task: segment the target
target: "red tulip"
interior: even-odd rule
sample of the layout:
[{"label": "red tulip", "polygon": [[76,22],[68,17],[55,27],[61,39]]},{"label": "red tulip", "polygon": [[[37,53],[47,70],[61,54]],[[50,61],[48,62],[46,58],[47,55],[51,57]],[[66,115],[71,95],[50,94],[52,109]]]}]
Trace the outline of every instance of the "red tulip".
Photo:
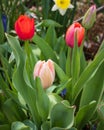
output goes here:
[{"label": "red tulip", "polygon": [[74,23],[70,26],[69,27],[67,30],[65,38],[66,42],[66,44],[72,48],[74,47],[74,40],[75,32],[77,32],[77,37],[78,47],[80,47],[84,38],[85,29],[82,27],[80,23],[76,22],[77,23]]},{"label": "red tulip", "polygon": [[34,19],[29,17],[25,15],[20,15],[20,16],[15,23],[15,30],[17,34],[21,40],[30,40],[34,35],[35,28],[34,23]]}]

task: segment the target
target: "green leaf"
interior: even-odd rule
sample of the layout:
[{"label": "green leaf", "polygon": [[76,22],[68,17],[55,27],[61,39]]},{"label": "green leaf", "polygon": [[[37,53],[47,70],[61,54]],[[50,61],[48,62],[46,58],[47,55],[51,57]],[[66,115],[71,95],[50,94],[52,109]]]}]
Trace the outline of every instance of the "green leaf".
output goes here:
[{"label": "green leaf", "polygon": [[[63,100],[60,96],[55,93],[52,93],[48,94],[48,95],[50,102],[50,112],[49,110],[50,113],[48,114],[50,114],[52,109],[55,105]],[[49,116],[50,116],[50,115],[49,115]]]},{"label": "green leaf", "polygon": [[42,25],[46,27],[52,26],[57,27],[62,27],[62,25],[61,25],[55,21],[51,19],[47,19],[42,21]]},{"label": "green leaf", "polygon": [[5,125],[0,125],[0,130],[11,130],[10,125],[11,124],[3,124]]},{"label": "green leaf", "polygon": [[104,50],[104,40],[103,40],[98,50],[97,55],[103,48]]},{"label": "green leaf", "polygon": [[[63,91],[61,90],[63,90],[71,85],[72,79],[71,78],[67,80],[68,81],[63,82],[57,86],[57,88],[56,93],[59,94]],[[68,88],[69,90],[70,92],[70,88]]]},{"label": "green leaf", "polygon": [[103,93],[104,87],[104,72],[103,74],[104,70],[104,61],[99,67],[98,69],[92,78],[86,83],[82,93],[80,104],[80,107],[84,107],[83,106],[88,104],[92,101],[95,100],[97,103],[97,105],[100,101]]},{"label": "green leaf", "polygon": [[61,81],[62,82],[68,80],[68,78],[64,71],[63,71],[61,67],[60,69],[60,66],[54,62],[56,72],[58,76]]},{"label": "green leaf", "polygon": [[9,87],[6,83],[0,73],[0,90],[1,88],[4,92],[7,98],[8,97],[9,99],[9,96],[8,91],[7,91]]},{"label": "green leaf", "polygon": [[24,52],[20,46],[20,45],[17,39],[16,38],[9,35],[6,35],[7,37],[8,42],[12,49],[16,60],[17,68],[16,68],[14,73],[13,76],[13,83],[18,92],[20,92],[21,95],[25,101],[29,108],[30,112],[32,115],[33,119],[35,123],[38,127],[40,126],[40,122],[41,122],[39,114],[36,106],[36,102],[35,89],[34,90],[31,86],[31,84],[28,84],[26,83],[23,75],[24,71],[26,56]]},{"label": "green leaf", "polygon": [[99,67],[99,66],[103,60],[104,58],[104,49],[103,49],[97,54],[99,55],[96,55],[95,59],[88,65],[82,73],[78,80],[74,86],[73,91],[73,103],[74,103],[82,89],[86,83],[93,75]]},{"label": "green leaf", "polygon": [[66,73],[70,79],[71,75],[71,48],[68,48],[67,56],[66,63]]},{"label": "green leaf", "polygon": [[8,63],[7,59],[2,55],[0,53],[1,60],[1,64],[2,62],[4,72],[8,83],[10,85],[11,89],[15,91],[14,87],[10,79],[12,78],[12,72],[13,74],[12,68],[12,64]]},{"label": "green leaf", "polygon": [[41,2],[42,7],[43,11],[42,9],[43,17],[44,19],[48,18],[48,15],[50,7],[50,0],[43,0],[41,1],[42,3]]},{"label": "green leaf", "polygon": [[57,38],[54,26],[49,26],[49,27],[46,34],[45,39],[45,40],[54,50],[54,46],[55,46],[57,42]]},{"label": "green leaf", "polygon": [[56,55],[52,49],[45,40],[40,37],[37,35],[35,35],[33,39],[33,42],[37,44],[40,49],[45,57],[46,60],[51,59],[57,63],[58,61]]},{"label": "green leaf", "polygon": [[76,116],[75,119],[75,124],[77,129],[80,130],[91,118],[95,111],[94,110],[96,106],[96,101],[92,101],[92,102],[87,105],[86,105],[79,109],[79,111],[78,111]]},{"label": "green leaf", "polygon": [[99,116],[101,120],[104,120],[104,103],[103,103],[99,106],[98,107],[97,111]]},{"label": "green leaf", "polygon": [[78,129],[73,127],[68,130],[76,130]]},{"label": "green leaf", "polygon": [[77,80],[79,76],[80,70],[80,54],[78,45],[77,40],[76,36],[77,38],[77,33],[75,33],[75,40],[74,47],[72,51],[72,55],[71,68],[72,81],[72,85],[74,85]]},{"label": "green leaf", "polygon": [[32,128],[30,129],[32,130],[38,130],[36,126],[32,121],[27,119],[28,120],[23,121],[24,124]]},{"label": "green leaf", "polygon": [[37,77],[35,80],[36,82],[36,91],[37,89],[36,94],[36,102],[39,113],[42,119],[42,121],[45,121],[47,119],[49,112],[49,108],[50,104],[49,99],[46,93],[45,92],[45,91],[42,86],[41,83],[40,78]]},{"label": "green leaf", "polygon": [[66,105],[67,104],[61,103],[57,103],[53,108],[51,112],[50,118],[51,128],[53,127],[57,127],[67,129],[71,128],[74,122],[74,115],[75,107]]},{"label": "green leaf", "polygon": [[61,68],[65,71],[66,56],[65,51],[64,50],[60,52],[59,57],[59,64]]},{"label": "green leaf", "polygon": [[[3,106],[3,110],[5,114],[8,119],[8,120],[11,124],[13,121],[20,120],[21,121],[25,119],[26,118],[25,113],[21,110],[23,109],[20,109],[19,105],[12,100],[10,99],[9,99],[3,104],[2,108]],[[11,108],[11,106],[12,106],[12,107]]]},{"label": "green leaf", "polygon": [[13,122],[11,126],[11,130],[30,130],[32,129],[28,126],[27,126],[21,122],[17,121],[15,122]]},{"label": "green leaf", "polygon": [[58,127],[54,127],[49,130],[69,130],[67,129]]},{"label": "green leaf", "polygon": [[66,54],[66,50],[64,49],[66,49],[66,45],[65,40],[63,36],[59,36],[61,37],[57,38],[57,41],[54,45],[54,49],[57,53],[58,54],[62,51],[64,51]]},{"label": "green leaf", "polygon": [[103,130],[104,128],[104,121],[101,121],[98,123],[97,130]]},{"label": "green leaf", "polygon": [[50,122],[47,121],[43,123],[41,127],[41,130],[50,130]]}]

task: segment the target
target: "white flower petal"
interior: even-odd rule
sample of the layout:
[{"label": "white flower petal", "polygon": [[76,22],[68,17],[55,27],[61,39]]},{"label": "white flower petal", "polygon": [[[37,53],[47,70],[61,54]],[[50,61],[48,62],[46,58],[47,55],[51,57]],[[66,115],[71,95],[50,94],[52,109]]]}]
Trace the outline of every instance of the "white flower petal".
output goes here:
[{"label": "white flower petal", "polygon": [[59,9],[60,14],[63,16],[66,12],[66,10]]},{"label": "white flower petal", "polygon": [[70,3],[69,8],[73,8],[75,7],[71,4]]},{"label": "white flower petal", "polygon": [[59,8],[55,5],[54,5],[51,10],[54,11],[55,11]]}]

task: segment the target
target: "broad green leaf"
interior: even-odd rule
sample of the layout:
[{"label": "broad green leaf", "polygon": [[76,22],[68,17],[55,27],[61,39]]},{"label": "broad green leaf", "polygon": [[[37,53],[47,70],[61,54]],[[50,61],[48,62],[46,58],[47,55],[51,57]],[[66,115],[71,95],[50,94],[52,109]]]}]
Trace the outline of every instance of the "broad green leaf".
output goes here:
[{"label": "broad green leaf", "polygon": [[59,65],[54,62],[56,72],[58,76],[61,81],[62,82],[68,80],[68,77]]},{"label": "broad green leaf", "polygon": [[86,105],[79,109],[79,110],[76,115],[75,120],[75,125],[78,130],[82,130],[81,129],[91,118],[95,111],[96,103],[96,101],[92,101],[92,102],[87,105]]},{"label": "broad green leaf", "polygon": [[[19,105],[12,100],[10,99],[9,99],[3,104],[2,108],[3,106],[3,110],[5,114],[8,119],[8,120],[11,124],[13,121],[20,120],[21,121],[25,119],[26,118],[25,114],[19,106]],[[12,107],[11,108],[11,106],[12,106]]]},{"label": "broad green leaf", "polygon": [[39,127],[41,120],[40,122],[40,118],[36,105],[36,100],[35,91],[31,86],[31,84],[29,85],[25,82],[23,74],[26,57],[24,56],[26,56],[24,52],[20,46],[19,42],[16,38],[9,35],[6,35],[7,37],[8,42],[12,49],[16,60],[17,67],[13,75],[13,83],[18,92],[20,92],[21,95],[24,99],[29,108],[32,115],[34,121],[38,127]]},{"label": "broad green leaf", "polygon": [[34,87],[34,80],[33,73],[34,67],[37,61],[37,59],[33,53],[29,43],[28,42],[27,40],[25,43],[25,48],[26,58],[24,68],[23,74],[25,82],[29,85],[31,84],[31,87]]},{"label": "broad green leaf", "polygon": [[55,93],[49,93],[48,95],[50,102],[50,106],[49,117],[51,112],[51,111],[54,106],[58,103],[59,103],[63,100],[60,96]]},{"label": "broad green leaf", "polygon": [[78,80],[74,86],[73,93],[73,104],[77,98],[77,97],[86,83],[93,75],[99,67],[99,66],[103,60],[104,58],[104,49],[103,49],[97,54],[99,55],[96,55],[95,59],[88,65],[82,73]]},{"label": "broad green leaf", "polygon": [[42,21],[42,25],[46,27],[52,26],[57,27],[62,27],[62,25],[61,25],[55,21],[51,19],[47,19]]},{"label": "broad green leaf", "polygon": [[49,26],[49,27],[46,34],[45,39],[45,40],[53,49],[54,51],[54,46],[55,46],[57,42],[57,38],[54,26]]},{"label": "broad green leaf", "polygon": [[104,72],[103,74],[104,70],[104,61],[99,67],[98,69],[92,78],[86,83],[82,93],[80,104],[80,107],[84,107],[83,106],[88,104],[92,101],[95,100],[97,103],[98,104],[101,99],[103,93],[104,87]]},{"label": "broad green leaf", "polygon": [[50,104],[49,99],[46,93],[41,84],[41,82],[40,78],[37,77],[35,80],[36,82],[36,102],[37,106],[40,116],[42,119],[42,121],[45,121],[47,119],[49,112],[49,108]]},{"label": "broad green leaf", "polygon": [[28,120],[23,121],[24,124],[32,128],[30,129],[32,130],[38,130],[36,126],[32,121],[27,119]]},{"label": "broad green leaf", "polygon": [[71,128],[74,122],[74,115],[75,107],[73,106],[69,106],[63,103],[57,103],[53,108],[51,112],[50,117],[51,128],[56,127],[67,129]]},{"label": "broad green leaf", "polygon": [[58,54],[62,51],[64,51],[66,53],[67,48],[66,45],[65,40],[63,36],[59,36],[61,37],[57,38],[57,41],[54,46],[54,49],[57,53]]},{"label": "broad green leaf", "polygon": [[41,130],[50,130],[50,122],[47,121],[43,123],[41,127]]},{"label": "broad green leaf", "polygon": [[25,125],[24,123],[17,121],[15,122],[13,122],[11,126],[11,130],[31,130],[31,128],[30,127]]},{"label": "broad green leaf", "polygon": [[33,38],[33,42],[37,44],[37,45],[40,49],[45,57],[46,60],[51,59],[57,63],[58,61],[55,53],[45,40],[40,37],[41,36],[35,35]]}]

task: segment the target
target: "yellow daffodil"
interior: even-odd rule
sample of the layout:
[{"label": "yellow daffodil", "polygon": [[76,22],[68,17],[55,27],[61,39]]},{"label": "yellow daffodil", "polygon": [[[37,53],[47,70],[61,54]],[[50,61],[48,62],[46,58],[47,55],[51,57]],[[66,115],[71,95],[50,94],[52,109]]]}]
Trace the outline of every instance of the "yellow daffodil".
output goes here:
[{"label": "yellow daffodil", "polygon": [[52,0],[56,3],[55,4],[52,8],[52,11],[56,11],[58,9],[61,15],[64,15],[65,14],[67,9],[69,8],[73,8],[74,7],[71,3],[70,0]]}]

